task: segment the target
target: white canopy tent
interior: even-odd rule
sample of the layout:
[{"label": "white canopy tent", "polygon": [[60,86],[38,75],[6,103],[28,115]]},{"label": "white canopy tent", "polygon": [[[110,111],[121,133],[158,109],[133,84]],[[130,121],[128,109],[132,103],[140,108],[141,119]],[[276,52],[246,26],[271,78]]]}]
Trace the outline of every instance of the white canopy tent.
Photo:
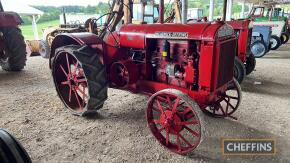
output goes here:
[{"label": "white canopy tent", "polygon": [[39,39],[37,27],[37,22],[41,15],[43,15],[43,12],[28,5],[19,0],[17,1],[5,0],[1,0],[4,10],[5,11],[12,11],[17,13],[21,15],[31,16],[32,18],[32,26],[34,34],[34,39],[37,40]]}]

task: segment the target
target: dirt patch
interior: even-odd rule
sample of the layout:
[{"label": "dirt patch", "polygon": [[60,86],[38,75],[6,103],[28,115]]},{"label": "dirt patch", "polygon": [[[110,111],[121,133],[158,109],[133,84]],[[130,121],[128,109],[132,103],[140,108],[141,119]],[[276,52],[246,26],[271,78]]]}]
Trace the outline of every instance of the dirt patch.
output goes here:
[{"label": "dirt patch", "polygon": [[[0,70],[0,127],[10,130],[24,145],[34,162],[140,162],[147,161],[170,162],[233,162],[239,161],[250,162],[290,162],[289,156],[290,150],[290,63],[290,45],[281,47],[280,51],[275,51],[261,59],[257,59],[257,70],[247,77],[242,85],[243,93],[243,100],[239,109],[235,114],[239,121],[224,119],[216,119],[205,116],[207,133],[205,140],[199,148],[191,155],[181,156],[170,152],[162,148],[153,137],[146,125],[144,110],[148,97],[109,88],[109,98],[96,117],[84,118],[71,115],[64,107],[57,96],[51,78],[47,60],[37,57],[29,58],[26,70],[20,73],[7,73]],[[276,156],[263,156],[250,157],[244,156],[226,157],[221,155],[220,142],[222,138],[276,138],[278,151]]]}]

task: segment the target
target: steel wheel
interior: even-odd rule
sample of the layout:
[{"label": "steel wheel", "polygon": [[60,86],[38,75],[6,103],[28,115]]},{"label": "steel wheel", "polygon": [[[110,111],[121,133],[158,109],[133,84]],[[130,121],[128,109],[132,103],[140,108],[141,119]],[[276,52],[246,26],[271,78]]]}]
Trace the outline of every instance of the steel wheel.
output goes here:
[{"label": "steel wheel", "polygon": [[240,104],[242,98],[242,94],[240,86],[236,80],[234,78],[233,81],[230,85],[229,89],[225,92],[218,95],[219,96],[219,100],[217,102],[210,106],[203,109],[204,112],[210,116],[218,118],[222,118],[229,117],[234,119],[238,119],[232,116],[232,115],[238,108]]},{"label": "steel wheel", "polygon": [[67,106],[69,108],[73,111],[77,113],[79,113],[83,112],[85,107],[86,107],[88,98],[88,85],[86,77],[84,73],[84,71],[79,61],[72,55],[66,52],[63,52],[58,55],[56,59],[55,63],[57,66],[55,68],[55,73],[56,86],[59,94]]},{"label": "steel wheel", "polygon": [[197,148],[200,143],[201,143],[204,129],[203,128],[204,122],[201,116],[201,111],[197,104],[190,98],[186,95],[179,91],[172,89],[167,89],[158,92],[153,95],[149,100],[146,114],[147,118],[148,125],[152,133],[159,142],[165,147],[173,152],[180,154],[185,154]]},{"label": "steel wheel", "polygon": [[53,60],[52,73],[54,80],[55,86],[58,94],[65,106],[76,115],[85,115],[88,113],[95,113],[98,109],[102,107],[104,102],[107,98],[107,82],[105,74],[105,68],[100,62],[97,55],[91,51],[89,47],[70,46],[66,46],[57,50],[55,58]]}]

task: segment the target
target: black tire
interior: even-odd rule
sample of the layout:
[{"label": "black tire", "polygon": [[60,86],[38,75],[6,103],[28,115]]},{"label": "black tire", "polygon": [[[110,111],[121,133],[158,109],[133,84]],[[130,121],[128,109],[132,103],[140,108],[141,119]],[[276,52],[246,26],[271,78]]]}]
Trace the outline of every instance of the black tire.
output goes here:
[{"label": "black tire", "polygon": [[258,40],[251,44],[251,52],[254,56],[256,58],[260,58],[264,56],[267,52],[267,47],[265,43],[263,42],[265,41],[262,41]]},{"label": "black tire", "polygon": [[245,66],[246,70],[246,75],[248,75],[254,71],[256,64],[256,60],[253,54],[252,53],[247,57]]},{"label": "black tire", "polygon": [[234,70],[234,76],[236,80],[240,83],[242,83],[242,82],[244,79],[246,75],[246,71],[244,63],[237,57],[235,57]]},{"label": "black tire", "polygon": [[21,71],[24,67],[26,63],[26,45],[20,29],[16,27],[6,27],[0,29],[3,33],[4,41],[7,48],[4,52],[5,57],[4,59],[0,59],[0,64],[3,70],[8,71]]},{"label": "black tire", "polygon": [[286,44],[289,40],[289,35],[287,33],[283,32],[281,35],[280,40],[281,38],[281,43],[284,44]]},{"label": "black tire", "polygon": [[2,129],[0,129],[0,162],[3,163],[31,163],[31,160],[28,154],[21,144],[10,134],[6,131]]},{"label": "black tire", "polygon": [[42,57],[46,59],[49,58],[51,50],[49,44],[46,42],[48,41],[42,40],[39,42],[39,53]]},{"label": "black tire", "polygon": [[275,35],[272,35],[270,40],[271,42],[271,50],[277,50],[281,45],[281,41],[279,37]]},{"label": "black tire", "polygon": [[[52,74],[57,92],[60,98],[65,105],[74,115],[83,116],[94,114],[102,107],[107,98],[108,84],[106,76],[106,71],[105,67],[101,62],[99,58],[99,54],[91,48],[87,46],[69,45],[56,49],[56,54],[54,58],[52,58]],[[82,111],[77,111],[71,107],[70,103],[65,98],[61,92],[59,85],[58,87],[59,79],[59,75],[57,75],[57,65],[58,59],[63,52],[70,54],[78,60],[80,64],[83,69],[88,85],[88,99],[86,104]]]}]

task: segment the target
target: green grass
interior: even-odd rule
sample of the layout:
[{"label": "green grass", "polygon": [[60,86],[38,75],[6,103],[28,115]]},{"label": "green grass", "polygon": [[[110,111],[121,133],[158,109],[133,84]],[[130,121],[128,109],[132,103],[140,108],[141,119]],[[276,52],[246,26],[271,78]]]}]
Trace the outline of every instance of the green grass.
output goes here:
[{"label": "green grass", "polygon": [[[50,21],[42,23],[37,23],[39,38],[41,39],[42,37],[42,33],[43,35],[42,29],[44,29],[51,26],[58,26],[59,24],[59,20],[52,20],[54,21]],[[33,40],[34,38],[33,30],[32,29],[32,25],[22,25],[24,26],[20,26],[21,30],[22,30],[22,34],[23,34],[26,40]]]}]

